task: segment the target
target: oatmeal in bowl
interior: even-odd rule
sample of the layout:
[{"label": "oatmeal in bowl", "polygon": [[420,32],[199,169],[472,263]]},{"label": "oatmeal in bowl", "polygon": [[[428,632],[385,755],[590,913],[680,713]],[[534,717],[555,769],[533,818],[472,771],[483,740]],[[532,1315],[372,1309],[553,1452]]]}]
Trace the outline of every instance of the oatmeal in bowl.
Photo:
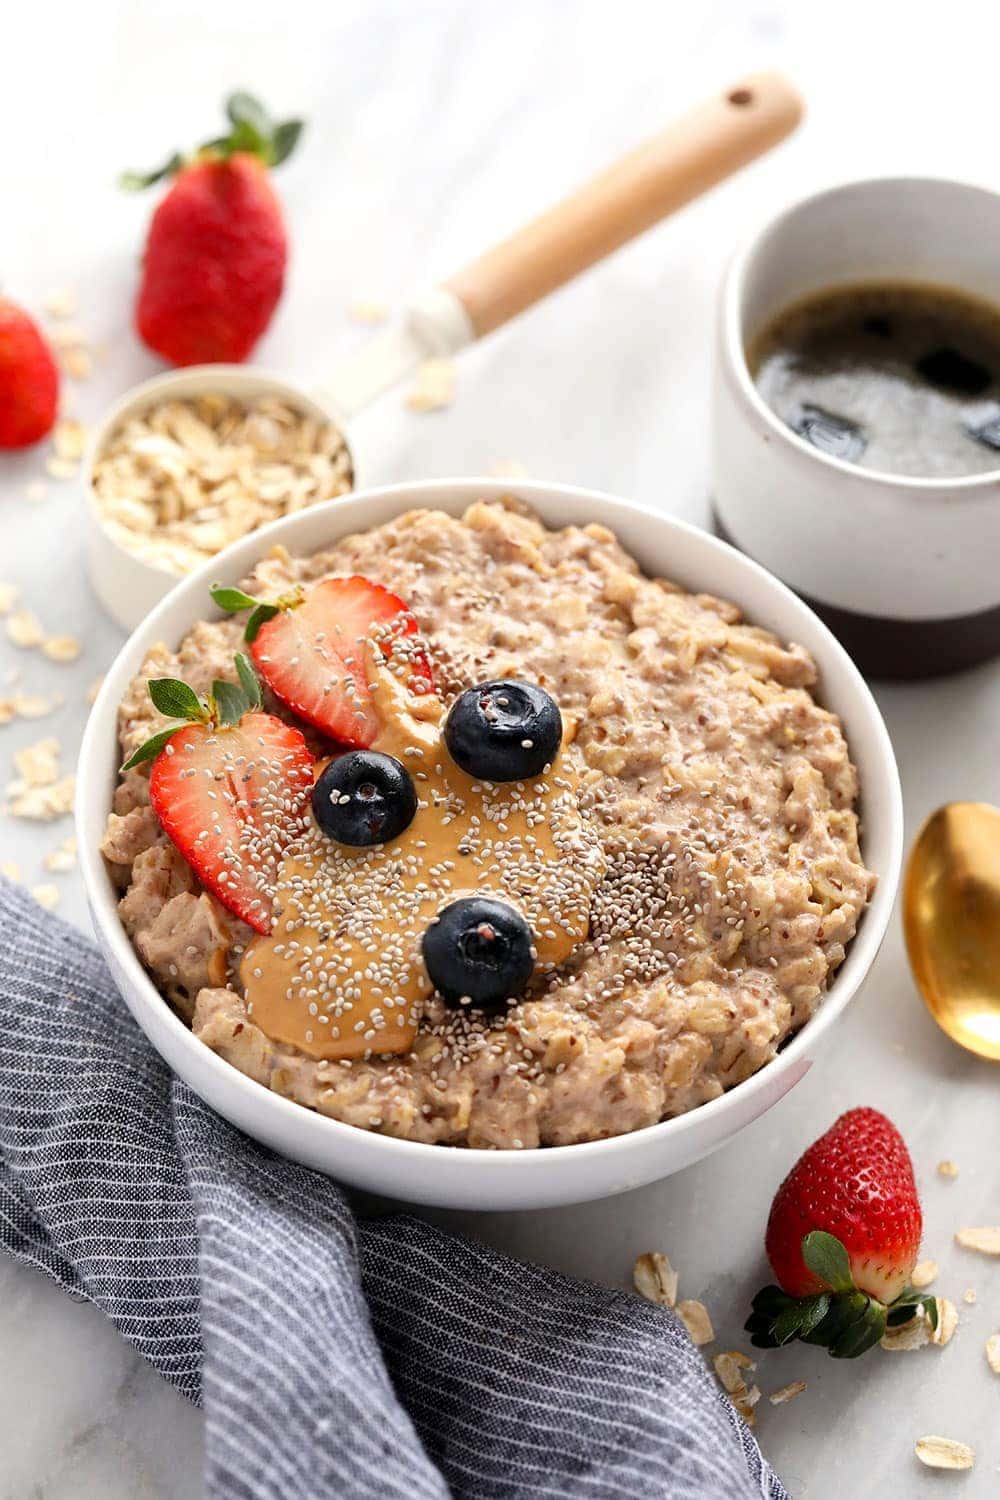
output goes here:
[{"label": "oatmeal in bowl", "polygon": [[[104,938],[114,917],[116,959],[128,947],[129,1001],[141,977],[143,1026],[155,1002],[160,1026],[201,1079],[229,1080],[223,1111],[281,1149],[354,1180],[424,1200],[499,1207],[496,1186],[422,1187],[402,1162],[450,1176],[452,1160],[551,1162],[604,1152],[607,1169],[574,1168],[560,1185],[503,1185],[500,1200],[557,1202],[598,1195],[671,1170],[670,1136],[689,1161],[738,1128],[736,1099],[750,1119],[802,1075],[803,1042],[845,1003],[880,942],[898,870],[898,788],[877,710],[826,633],[780,585],[711,538],[599,496],[488,483],[397,487],[317,512],[243,544],[217,589],[203,569],[138,632],[104,708],[123,764],[99,838]],[[749,575],[768,599],[751,624],[724,596],[727,573],[744,602]],[[769,600],[773,589],[793,626],[801,612],[821,650],[791,642]],[[402,1178],[375,1181],[361,1157],[394,1151]],[[647,574],[630,550],[658,529],[666,535]],[[609,1164],[630,1138],[650,1143],[640,1162]],[[278,1104],[271,1133],[245,1121]],[[846,732],[830,688],[855,712]]]},{"label": "oatmeal in bowl", "polygon": [[[125,771],[101,848],[121,893],[120,917],[150,975],[204,1044],[269,1089],[349,1124],[431,1143],[502,1148],[566,1145],[636,1130],[701,1105],[760,1069],[819,1006],[875,887],[858,843],[858,782],[839,720],[812,697],[817,669],[807,652],[743,621],[737,606],[646,576],[605,526],[549,528],[523,503],[479,500],[459,516],[418,509],[305,558],[276,547],[236,589],[216,592],[239,616],[198,623],[175,648],[154,647],[120,707],[123,760],[151,741],[158,754]],[[527,969],[507,993],[479,993],[494,964],[460,966],[484,898],[499,904],[526,936]],[[171,705],[147,684],[179,679],[205,705],[218,681],[240,691],[240,666],[260,682],[237,723],[192,724],[161,744]],[[400,826],[350,829],[365,801],[393,807],[404,794],[383,782],[387,763],[405,782],[410,817]],[[559,725],[540,756],[529,732],[543,718],[530,693]],[[434,954],[450,942],[458,980],[434,982]],[[271,763],[243,798],[238,776],[255,755]],[[432,942],[459,902],[474,924]],[[481,945],[515,947],[500,931]],[[343,770],[361,755],[360,781]],[[226,816],[206,832],[221,801]]]}]

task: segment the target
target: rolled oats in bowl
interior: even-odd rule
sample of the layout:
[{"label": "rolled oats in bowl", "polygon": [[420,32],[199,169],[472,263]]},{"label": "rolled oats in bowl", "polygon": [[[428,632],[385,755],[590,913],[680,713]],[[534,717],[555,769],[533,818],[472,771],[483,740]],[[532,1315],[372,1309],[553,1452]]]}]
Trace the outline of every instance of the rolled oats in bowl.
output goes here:
[{"label": "rolled oats in bowl", "polygon": [[132,555],[161,570],[182,577],[233,542],[268,523],[322,501],[340,497],[352,489],[354,478],[351,454],[340,428],[275,396],[264,395],[243,401],[222,393],[206,392],[187,398],[169,398],[124,418],[95,457],[92,473],[93,492],[103,526],[114,541]]}]

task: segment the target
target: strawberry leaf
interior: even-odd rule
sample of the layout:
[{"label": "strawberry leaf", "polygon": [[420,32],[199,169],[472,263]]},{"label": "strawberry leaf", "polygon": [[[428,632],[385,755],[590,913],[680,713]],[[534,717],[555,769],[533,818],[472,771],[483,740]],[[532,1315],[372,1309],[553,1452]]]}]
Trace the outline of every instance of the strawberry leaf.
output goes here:
[{"label": "strawberry leaf", "polygon": [[244,636],[245,641],[252,644],[262,625],[284,609],[296,607],[302,601],[303,592],[300,587],[274,601],[262,601],[238,588],[217,584],[211,586],[210,593],[213,600],[219,607],[230,613],[237,613],[247,609],[251,610]]},{"label": "strawberry leaf", "polygon": [[173,736],[188,726],[189,720],[181,720],[170,725],[155,734],[136,750],[130,758],[124,762],[120,769],[124,772],[156,757]]},{"label": "strawberry leaf", "polygon": [[238,723],[249,709],[247,698],[241,687],[224,680],[215,680],[212,685],[212,694],[215,704],[219,723],[223,725],[233,725]]},{"label": "strawberry leaf", "polygon": [[236,613],[248,609],[255,609],[261,601],[236,587],[232,587],[214,583],[210,588],[210,594],[213,600],[220,608],[229,613]]},{"label": "strawberry leaf", "polygon": [[271,165],[277,166],[283,163],[293,152],[298,142],[304,127],[304,122],[297,119],[290,119],[279,124],[273,132],[271,144]]},{"label": "strawberry leaf", "polygon": [[206,719],[206,708],[192,688],[180,680],[168,678],[151,680],[147,683],[150,698],[159,712],[169,717],[198,722]]},{"label": "strawberry leaf", "polygon": [[263,702],[262,690],[259,678],[250,659],[244,653],[237,653],[235,657],[235,663],[239,679],[251,710],[258,710],[262,708]]},{"label": "strawberry leaf", "polygon": [[856,1358],[880,1341],[886,1330],[886,1311],[883,1304],[872,1298],[864,1298],[866,1305],[857,1318],[846,1327],[830,1346],[830,1352],[833,1358]]},{"label": "strawberry leaf", "polygon": [[245,91],[237,91],[228,96],[225,107],[228,120],[236,127],[248,127],[264,139],[271,136],[273,129],[273,123],[269,114],[257,98]]},{"label": "strawberry leaf", "polygon": [[243,638],[250,645],[255,641],[262,626],[280,612],[280,606],[272,603],[258,604],[249,617]]},{"label": "strawberry leaf", "polygon": [[839,1239],[825,1231],[815,1230],[804,1236],[802,1242],[802,1255],[807,1268],[832,1292],[851,1292],[854,1287],[847,1250]]}]

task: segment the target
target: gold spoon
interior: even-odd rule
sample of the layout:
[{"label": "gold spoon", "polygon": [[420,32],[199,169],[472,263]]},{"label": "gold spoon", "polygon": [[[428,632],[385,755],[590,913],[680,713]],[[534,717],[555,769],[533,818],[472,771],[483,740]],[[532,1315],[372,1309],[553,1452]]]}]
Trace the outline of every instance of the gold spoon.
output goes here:
[{"label": "gold spoon", "polygon": [[911,851],[904,886],[903,911],[905,938],[914,974],[928,1009],[944,1031],[961,1046],[987,1059],[1000,1060],[1000,809],[987,803],[957,802],[940,807],[924,824]]}]

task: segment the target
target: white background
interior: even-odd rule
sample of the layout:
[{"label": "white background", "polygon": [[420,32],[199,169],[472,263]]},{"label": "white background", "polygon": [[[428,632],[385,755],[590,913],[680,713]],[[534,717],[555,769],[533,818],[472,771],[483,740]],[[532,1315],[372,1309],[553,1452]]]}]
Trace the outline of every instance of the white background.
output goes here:
[{"label": "white background", "polygon": [[[138,257],[151,201],[118,194],[115,175],[217,132],[217,102],[232,85],[257,89],[276,110],[309,117],[301,152],[279,179],[296,247],[288,289],[259,361],[304,380],[320,379],[361,336],[345,310],[359,296],[400,301],[448,272],[683,107],[762,63],[786,67],[807,94],[810,118],[794,142],[462,359],[457,402],[448,413],[416,417],[391,393],[353,429],[373,482],[484,471],[513,458],[535,475],[601,487],[703,522],[710,490],[705,399],[716,286],[735,241],[757,217],[791,197],[847,176],[884,171],[944,172],[998,186],[996,76],[1000,23],[993,5],[957,0],[932,8],[877,0],[649,0],[465,0],[356,0],[58,4],[53,0],[1,11],[0,284],[35,309],[53,286],[78,287],[82,321],[108,356],[79,394],[79,413],[92,422],[111,398],[158,367],[129,331]],[[927,1251],[942,1263],[939,1287],[959,1303],[962,1323],[950,1348],[835,1365],[821,1351],[792,1348],[766,1357],[759,1375],[765,1390],[804,1377],[809,1389],[793,1406],[761,1409],[760,1440],[796,1496],[994,1495],[1000,1466],[1000,1383],[986,1367],[982,1342],[1000,1323],[1000,1266],[951,1248],[954,1227],[1000,1217],[995,1072],[949,1046],[921,1009],[894,929],[867,986],[811,1076],[731,1149],[665,1183],[605,1204],[527,1216],[469,1218],[467,1228],[513,1250],[620,1286],[638,1252],[661,1247],[681,1270],[682,1294],[706,1298],[725,1348],[737,1342],[748,1298],[764,1274],[760,1239],[772,1190],[793,1158],[843,1107],[870,1102],[892,1114],[910,1141],[924,1195]],[[199,1417],[123,1347],[95,1312],[71,1304],[37,1276],[0,1262],[0,1500],[192,1500],[199,1495]],[[44,454],[0,459],[0,578],[17,582],[50,631],[81,634],[87,649],[75,667],[51,665],[0,640],[0,677],[19,666],[30,689],[65,692],[67,705],[52,719],[0,728],[0,775],[7,781],[14,749],[55,732],[71,764],[85,714],[85,687],[110,661],[122,637],[97,611],[81,574],[79,496],[71,480],[31,505],[23,490],[43,470]],[[986,668],[936,685],[879,689],[902,769],[910,836],[925,813],[946,798],[999,798],[1000,668]],[[911,1444],[926,1431],[971,1441],[980,1455],[973,1475],[944,1477],[919,1470]],[[0,858],[18,858],[30,883],[68,826],[19,825],[0,819]],[[88,924],[75,876],[61,876],[63,914]],[[957,1182],[938,1179],[933,1167],[945,1155],[961,1164]],[[966,1286],[979,1291],[975,1308],[960,1302]]]}]

